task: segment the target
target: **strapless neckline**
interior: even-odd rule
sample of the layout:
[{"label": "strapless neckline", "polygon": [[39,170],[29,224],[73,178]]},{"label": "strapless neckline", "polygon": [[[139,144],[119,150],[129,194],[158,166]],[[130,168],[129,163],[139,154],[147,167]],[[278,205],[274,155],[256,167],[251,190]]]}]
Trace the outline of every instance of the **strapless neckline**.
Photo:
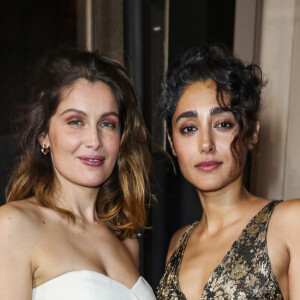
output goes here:
[{"label": "strapless neckline", "polygon": [[114,279],[96,271],[88,270],[79,270],[77,271],[70,271],[51,279],[32,289],[32,300],[103,300],[155,300],[155,296],[152,289],[145,279],[141,275],[131,288],[126,287],[125,285]]},{"label": "strapless neckline", "polygon": [[136,285],[138,285],[139,281],[145,279],[141,276],[139,277],[135,283],[131,288],[129,288],[120,282],[102,273],[91,270],[85,269],[83,270],[70,271],[65,273],[64,273],[49,280],[34,288],[32,289],[34,290],[41,287],[49,285],[55,284],[55,282],[71,275],[75,276],[80,275],[83,273],[88,273],[94,275],[92,276],[97,276],[101,277],[105,280],[109,281],[113,281],[113,282],[126,288],[129,290],[133,290]]}]

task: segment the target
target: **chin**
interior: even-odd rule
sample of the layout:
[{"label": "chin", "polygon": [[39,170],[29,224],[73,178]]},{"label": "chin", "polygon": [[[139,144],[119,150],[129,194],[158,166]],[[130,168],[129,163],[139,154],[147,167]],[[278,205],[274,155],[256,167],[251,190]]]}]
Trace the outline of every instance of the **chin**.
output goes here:
[{"label": "chin", "polygon": [[193,185],[197,188],[196,189],[202,192],[216,192],[221,190],[232,183],[238,178],[236,177],[230,180],[218,182],[214,181],[213,182],[211,181],[205,183],[205,181],[202,181],[201,184],[195,184]]},{"label": "chin", "polygon": [[221,187],[213,185],[215,186],[210,186],[208,185],[204,187],[203,186],[199,187],[196,186],[196,188],[198,191],[207,193],[212,192],[218,191],[219,190],[223,188]]},{"label": "chin", "polygon": [[99,188],[101,184],[102,183],[96,182],[89,182],[87,183],[83,183],[82,186],[85,186],[89,188]]},{"label": "chin", "polygon": [[86,176],[82,176],[79,180],[81,185],[89,187],[98,187],[100,186],[106,181],[110,178],[111,174],[105,174],[101,173],[103,174],[86,174]]},{"label": "chin", "polygon": [[72,181],[76,184],[83,187],[92,188],[99,188],[105,181],[106,180],[101,180],[98,178],[94,179],[90,179],[82,180],[82,177],[81,180],[76,181]]}]

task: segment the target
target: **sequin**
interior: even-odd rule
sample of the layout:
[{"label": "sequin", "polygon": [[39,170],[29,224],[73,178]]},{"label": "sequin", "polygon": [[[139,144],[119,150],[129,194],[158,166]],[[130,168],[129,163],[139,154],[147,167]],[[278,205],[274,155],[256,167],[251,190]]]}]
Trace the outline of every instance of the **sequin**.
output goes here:
[{"label": "sequin", "polygon": [[[257,214],[251,220],[234,243],[220,264],[211,275],[203,290],[200,300],[208,300],[213,299],[217,300],[240,299],[240,300],[251,299],[264,300],[262,299],[277,300],[283,300],[283,296],[275,276],[271,268],[271,264],[267,250],[267,231],[270,217],[274,207],[281,201],[272,201]],[[187,300],[180,288],[178,278],[178,274],[184,253],[190,234],[199,222],[194,222],[183,235],[178,246],[172,255],[166,267],[165,272],[159,283],[157,290],[157,300]]]}]

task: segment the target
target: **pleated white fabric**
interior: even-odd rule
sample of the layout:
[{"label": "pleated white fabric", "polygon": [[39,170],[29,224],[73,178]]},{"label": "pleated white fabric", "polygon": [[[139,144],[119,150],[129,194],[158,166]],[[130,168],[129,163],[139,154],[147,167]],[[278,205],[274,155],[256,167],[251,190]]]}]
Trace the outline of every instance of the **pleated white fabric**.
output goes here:
[{"label": "pleated white fabric", "polygon": [[103,274],[88,270],[82,270],[78,271],[71,271],[48,281],[32,290],[32,300],[109,300],[154,300],[155,298],[154,294],[150,286],[143,277],[139,277],[134,286],[130,289],[119,282],[104,275]]}]

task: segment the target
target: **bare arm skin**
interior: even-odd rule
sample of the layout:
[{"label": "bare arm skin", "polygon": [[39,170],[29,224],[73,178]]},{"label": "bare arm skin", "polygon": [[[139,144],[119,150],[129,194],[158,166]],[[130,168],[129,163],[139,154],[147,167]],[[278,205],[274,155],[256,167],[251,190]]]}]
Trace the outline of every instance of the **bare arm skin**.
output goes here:
[{"label": "bare arm skin", "polygon": [[288,299],[293,300],[300,299],[300,288],[299,290],[300,282],[300,199],[295,199],[293,200],[286,201],[280,206],[281,210],[277,212],[280,213],[280,223],[281,227],[280,232],[280,238],[284,241],[289,255],[289,259],[287,268],[288,274]]},{"label": "bare arm skin", "polygon": [[0,299],[13,300],[17,300],[21,299],[28,300],[32,299],[32,265],[31,258],[34,251],[35,244],[34,237],[34,229],[32,224],[26,216],[23,211],[13,205],[6,205],[0,208]]}]

